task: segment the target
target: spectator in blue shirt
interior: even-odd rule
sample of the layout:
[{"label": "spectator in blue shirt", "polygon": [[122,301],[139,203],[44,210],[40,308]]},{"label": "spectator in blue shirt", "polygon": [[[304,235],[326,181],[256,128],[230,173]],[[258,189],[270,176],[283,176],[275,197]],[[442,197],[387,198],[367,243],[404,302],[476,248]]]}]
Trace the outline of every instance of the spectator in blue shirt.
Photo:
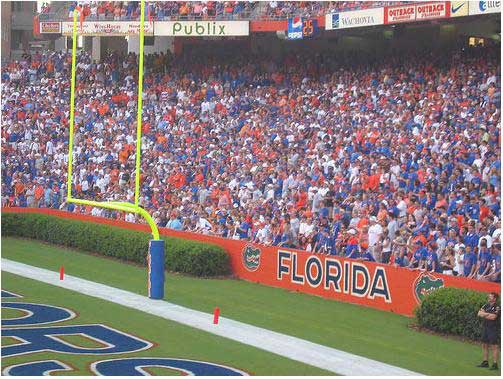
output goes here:
[{"label": "spectator in blue shirt", "polygon": [[468,223],[468,229],[463,241],[466,246],[470,246],[473,248],[478,247],[479,240],[479,236],[476,232],[473,223],[469,222],[471,223]]},{"label": "spectator in blue shirt", "polygon": [[404,249],[400,249],[400,250],[395,251],[394,262],[394,266],[397,267],[408,267],[409,263],[409,261],[406,254]]},{"label": "spectator in blue shirt", "polygon": [[52,195],[51,187],[50,189],[49,187],[45,189],[44,194],[44,206],[48,208],[51,206],[51,193]]},{"label": "spectator in blue shirt", "polygon": [[346,258],[355,259],[361,258],[359,253],[358,248],[356,245],[348,245],[346,249]]},{"label": "spectator in blue shirt", "polygon": [[376,262],[375,261],[375,260],[371,253],[367,250],[362,254],[361,253],[360,259],[364,261]]},{"label": "spectator in blue shirt", "polygon": [[439,263],[438,256],[436,252],[436,247],[434,243],[433,242],[428,250],[426,262],[426,271],[441,273],[442,271]]},{"label": "spectator in blue shirt", "polygon": [[314,252],[317,253],[329,255],[333,255],[333,253],[335,246],[334,242],[329,233],[329,232],[328,228],[323,228],[321,232],[318,240],[315,245]]},{"label": "spectator in blue shirt", "polygon": [[492,257],[490,252],[488,248],[487,247],[487,243],[485,239],[482,239],[480,245],[480,249],[478,257],[477,268],[477,278],[481,278],[486,276],[489,272],[491,268]]},{"label": "spectator in blue shirt", "polygon": [[168,228],[176,230],[182,230],[183,228],[183,226],[180,220],[180,216],[178,215],[174,215],[168,222],[166,226]]},{"label": "spectator in blue shirt", "polygon": [[475,276],[476,270],[477,261],[477,257],[473,251],[473,248],[470,246],[466,246],[465,249],[465,253],[463,257],[463,276],[467,277],[468,278],[472,278]]},{"label": "spectator in blue shirt", "polygon": [[466,209],[466,215],[468,219],[472,219],[478,221],[479,221],[480,213],[480,209],[479,205],[475,196],[473,196],[470,201],[470,203],[466,205],[465,211]]},{"label": "spectator in blue shirt", "polygon": [[243,221],[237,229],[240,239],[244,239],[248,238],[249,234],[249,231],[251,227],[249,223],[247,221]]},{"label": "spectator in blue shirt", "polygon": [[428,252],[427,251],[422,245],[423,245],[420,239],[417,239],[415,243],[416,249],[408,266],[410,268],[414,268],[423,269],[425,265],[427,257]]}]

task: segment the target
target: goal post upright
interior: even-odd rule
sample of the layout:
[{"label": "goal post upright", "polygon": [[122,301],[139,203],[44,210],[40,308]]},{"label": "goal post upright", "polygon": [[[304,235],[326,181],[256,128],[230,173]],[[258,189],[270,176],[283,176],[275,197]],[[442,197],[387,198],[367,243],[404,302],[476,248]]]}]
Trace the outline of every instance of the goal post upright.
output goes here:
[{"label": "goal post upright", "polygon": [[77,35],[77,18],[79,10],[75,9],[73,15],[72,52],[71,83],[70,110],[69,135],[69,146],[67,176],[67,202],[72,203],[138,214],[144,218],[150,227],[153,238],[149,244],[147,260],[148,266],[148,279],[147,284],[148,296],[153,299],[164,299],[164,240],[160,239],[158,228],[155,222],[149,213],[139,205],[140,185],[141,153],[142,123],[143,66],[144,42],[145,0],[141,0],[141,7],[139,31],[140,44],[139,57],[138,95],[136,141],[135,174],[135,185],[134,204],[128,202],[108,201],[103,202],[73,198],[72,193],[73,144],[74,130],[75,95],[76,65]]},{"label": "goal post upright", "polygon": [[71,89],[70,102],[70,114],[69,137],[69,147],[67,179],[67,200],[70,200],[72,197],[72,180],[73,158],[73,145],[74,123],[74,112],[75,96],[76,64],[77,31],[76,33],[77,17],[78,11],[74,9],[73,22],[72,47]]},{"label": "goal post upright", "polygon": [[140,178],[141,156],[142,119],[142,106],[143,84],[144,47],[144,27],[145,7],[144,0],[141,0],[140,24],[139,31],[139,60],[138,65],[139,65],[137,109],[137,129],[136,152],[136,161],[135,184],[135,192],[134,205],[139,206]]}]

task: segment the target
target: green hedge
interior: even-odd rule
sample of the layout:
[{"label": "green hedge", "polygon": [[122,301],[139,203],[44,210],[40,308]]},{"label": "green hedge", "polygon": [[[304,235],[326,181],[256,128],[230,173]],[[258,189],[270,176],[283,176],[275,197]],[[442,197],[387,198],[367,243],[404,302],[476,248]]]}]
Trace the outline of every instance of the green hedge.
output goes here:
[{"label": "green hedge", "polygon": [[[146,265],[146,259],[150,234],[106,225],[61,218],[48,215],[29,213],[2,213],[2,235],[29,238],[114,258]],[[226,252],[220,246],[171,237],[160,237],[165,240],[165,260],[167,270],[202,277],[230,275],[230,261]]]},{"label": "green hedge", "polygon": [[419,326],[433,331],[443,333],[455,335],[477,341],[481,339],[482,321],[477,315],[478,311],[487,301],[487,294],[471,290],[448,287],[444,287],[436,290],[425,297],[420,305],[415,311],[416,319]]}]

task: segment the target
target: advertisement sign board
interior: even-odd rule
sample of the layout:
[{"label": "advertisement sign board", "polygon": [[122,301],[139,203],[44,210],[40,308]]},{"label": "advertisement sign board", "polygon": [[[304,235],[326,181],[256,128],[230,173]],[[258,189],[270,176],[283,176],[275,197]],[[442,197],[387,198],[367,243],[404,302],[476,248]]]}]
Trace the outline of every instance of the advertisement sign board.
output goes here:
[{"label": "advertisement sign board", "polygon": [[428,20],[432,19],[443,18],[448,17],[448,13],[450,10],[448,6],[448,2],[435,2],[423,4],[416,4],[416,21]]},{"label": "advertisement sign board", "polygon": [[468,1],[451,1],[450,4],[451,7],[450,12],[450,17],[457,17],[468,16],[468,10],[469,6]]},{"label": "advertisement sign board", "polygon": [[375,8],[373,9],[369,9],[337,13],[327,14],[325,17],[325,30],[342,29],[378,25],[382,25],[384,22],[384,8]]},{"label": "advertisement sign board", "polygon": [[416,17],[416,4],[411,4],[409,5],[393,6],[389,7],[385,7],[384,23],[387,24],[406,22],[410,22],[415,21]]},{"label": "advertisement sign board", "polygon": [[53,22],[43,21],[41,22],[40,23],[40,33],[45,34],[57,34],[61,33],[61,23],[59,22]]},{"label": "advertisement sign board", "polygon": [[[90,36],[115,36],[138,35],[140,22],[136,21],[125,22],[121,21],[112,21],[108,22],[98,21],[95,22],[91,21],[84,21],[83,23],[77,22],[77,32],[79,35]],[[73,31],[73,22],[62,22],[62,34],[67,35],[72,35]],[[145,22],[144,32],[146,36],[154,36],[154,27],[153,22]]]},{"label": "advertisement sign board", "polygon": [[288,24],[287,34],[287,38],[291,40],[300,39],[304,38],[303,37],[302,28],[303,30],[303,19],[300,17],[296,17],[292,18],[289,18],[287,22]]},{"label": "advertisement sign board", "polygon": [[155,36],[169,36],[192,37],[215,37],[238,36],[249,36],[249,21],[160,21],[155,23]]},{"label": "advertisement sign board", "polygon": [[501,13],[501,1],[469,1],[469,15],[477,15],[495,13]]},{"label": "advertisement sign board", "polygon": [[[384,24],[390,24],[421,21],[450,17],[450,10],[451,12],[450,2],[446,1],[439,1],[435,2],[425,2],[385,7],[384,14]],[[461,6],[458,11],[462,12]]]}]

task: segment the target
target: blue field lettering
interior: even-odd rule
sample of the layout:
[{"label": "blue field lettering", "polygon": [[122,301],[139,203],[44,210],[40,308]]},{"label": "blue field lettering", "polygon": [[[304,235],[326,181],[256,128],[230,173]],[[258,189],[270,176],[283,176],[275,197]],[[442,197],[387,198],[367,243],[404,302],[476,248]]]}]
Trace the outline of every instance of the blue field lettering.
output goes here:
[{"label": "blue field lettering", "polygon": [[[2,302],[2,309],[16,309],[26,313],[19,317],[2,319],[2,337],[9,337],[19,342],[1,348],[1,357],[6,358],[45,352],[58,353],[72,355],[97,355],[124,354],[143,351],[152,348],[155,344],[103,324],[97,324],[48,326],[46,325],[71,320],[77,317],[76,313],[66,308],[43,304],[20,302]],[[222,365],[208,362],[187,359],[158,357],[152,358],[129,357],[104,360],[93,362],[90,367],[92,372],[99,375],[130,376],[149,376],[148,367],[164,368],[174,370],[186,375],[225,376],[239,376],[248,374],[240,370]],[[36,376],[49,375],[55,372],[75,370],[69,365],[59,360],[39,360],[6,366],[1,374],[15,376]],[[64,336],[79,336],[96,342],[102,346],[90,348],[75,345],[64,340]],[[21,298],[22,296],[9,291],[2,290],[2,298]]]}]

